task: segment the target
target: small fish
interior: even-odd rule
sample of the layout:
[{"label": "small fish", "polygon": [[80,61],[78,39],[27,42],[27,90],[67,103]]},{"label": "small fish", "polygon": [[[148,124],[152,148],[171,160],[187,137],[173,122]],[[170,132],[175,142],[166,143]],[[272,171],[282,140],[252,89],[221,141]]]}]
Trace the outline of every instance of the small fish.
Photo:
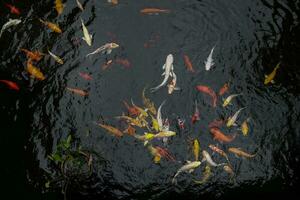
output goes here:
[{"label": "small fish", "polygon": [[88,92],[85,91],[80,89],[74,88],[65,87],[67,88],[66,89],[72,92],[81,96],[88,96]]},{"label": "small fish", "polygon": [[122,65],[126,68],[130,68],[131,66],[131,64],[128,59],[124,59],[118,58],[115,60],[116,63]]},{"label": "small fish", "polygon": [[140,9],[140,13],[145,14],[155,14],[166,13],[170,13],[170,10],[166,9],[152,8],[145,8],[141,10]]},{"label": "small fish", "polygon": [[202,152],[202,156],[203,156],[202,162],[207,161],[207,163],[211,166],[216,167],[221,165],[225,165],[222,163],[223,164],[218,164],[213,161],[211,157],[207,151],[203,150]]},{"label": "small fish", "polygon": [[199,141],[196,139],[194,139],[193,144],[193,152],[195,159],[195,161],[199,161],[199,157],[200,147]]},{"label": "small fish", "polygon": [[79,74],[83,79],[88,80],[93,80],[91,76],[87,73],[81,72],[79,72]]},{"label": "small fish", "polygon": [[30,58],[27,62],[27,68],[26,68],[28,73],[33,77],[39,80],[45,80],[45,77],[41,71],[36,67],[32,65],[31,59]]},{"label": "small fish", "polygon": [[154,115],[155,115],[157,114],[155,106],[153,102],[150,102],[152,101],[148,98],[146,98],[145,93],[145,89],[147,88],[144,88],[142,94],[143,103],[148,110]]},{"label": "small fish", "polygon": [[191,119],[192,124],[194,124],[198,121],[200,120],[200,114],[197,103],[197,100],[195,100],[195,110],[193,115]]},{"label": "small fish", "polygon": [[86,55],[86,57],[102,52],[103,53],[109,54],[113,51],[112,50],[119,47],[119,45],[115,43],[107,43],[103,45],[94,51]]},{"label": "small fish", "polygon": [[19,49],[24,52],[25,52],[25,53],[27,56],[28,57],[32,60],[34,61],[38,61],[37,62],[41,60],[41,59],[44,54],[39,52],[40,51],[33,51],[33,52],[23,48]]},{"label": "small fish", "polygon": [[265,75],[265,79],[264,84],[266,85],[270,83],[271,81],[271,83],[275,83],[273,79],[274,79],[278,69],[279,69],[280,65],[280,63],[278,63],[274,69],[269,75]]},{"label": "small fish", "polygon": [[173,75],[172,73],[174,69],[173,62],[174,62],[174,58],[172,54],[169,54],[166,59],[165,63],[162,68],[162,69],[166,71],[161,75],[165,77],[164,78],[163,82],[159,85],[153,88],[151,88],[151,92],[155,92],[156,91],[162,87],[166,84],[169,78],[169,77]]},{"label": "small fish", "polygon": [[161,138],[175,136],[176,134],[176,132],[172,131],[162,131],[160,132],[154,135],[156,136],[153,137],[157,138]]},{"label": "small fish", "polygon": [[242,157],[248,158],[252,158],[256,156],[256,154],[250,154],[245,152],[239,148],[230,147],[229,149],[228,147],[228,151],[235,154],[236,155]]},{"label": "small fish", "polygon": [[21,14],[20,10],[16,7],[10,4],[5,3],[5,6],[9,8],[11,13],[13,14],[20,15]]},{"label": "small fish", "polygon": [[229,160],[227,154],[222,150],[216,146],[211,144],[210,143],[209,147],[211,150],[221,155],[222,156],[229,162]]},{"label": "small fish", "polygon": [[136,129],[134,128],[129,124],[127,128],[128,129],[126,129],[122,132],[132,136],[135,135],[136,131]]},{"label": "small fish", "polygon": [[58,15],[62,14],[64,8],[64,4],[63,6],[62,0],[55,0],[55,8],[58,13]]},{"label": "small fish", "polygon": [[77,5],[81,11],[84,11],[83,5],[81,4],[79,0],[76,0]]},{"label": "small fish", "polygon": [[110,3],[114,5],[117,5],[118,4],[118,0],[108,0],[108,3]]},{"label": "small fish", "polygon": [[210,69],[214,64],[212,56],[215,46],[211,49],[211,51],[207,59],[208,60],[204,62],[205,64],[205,68],[207,71],[210,70]]},{"label": "small fish", "polygon": [[172,73],[173,78],[169,84],[167,85],[168,89],[168,94],[172,94],[174,90],[180,90],[180,88],[176,87],[177,78],[176,74],[172,71],[171,73]]},{"label": "small fish", "polygon": [[57,33],[62,33],[62,31],[58,25],[47,21],[43,21],[42,19],[39,19],[39,21],[49,28],[51,30]]},{"label": "small fish", "polygon": [[229,89],[229,85],[230,84],[226,83],[221,87],[223,88],[220,88],[218,95],[219,93],[219,97],[220,96],[224,95]]},{"label": "small fish", "polygon": [[122,131],[121,131],[118,129],[112,126],[108,125],[100,124],[100,123],[97,125],[105,129],[106,130],[110,133],[118,137],[122,137],[123,135]]},{"label": "small fish", "polygon": [[150,114],[152,121],[152,129],[154,129],[157,133],[160,129],[157,119],[155,118]]},{"label": "small fish", "polygon": [[234,125],[237,126],[237,124],[235,123],[239,114],[242,110],[246,108],[247,107],[242,107],[244,108],[239,109],[233,116],[228,118],[226,125],[228,127],[230,127]]},{"label": "small fish", "polygon": [[175,158],[171,155],[167,149],[166,149],[158,146],[154,148],[158,151],[156,152],[159,153],[161,157],[165,157],[167,160],[171,161],[175,161]]},{"label": "small fish", "polygon": [[13,26],[15,26],[21,23],[22,21],[18,19],[9,19],[9,21],[4,24],[1,29],[0,34],[0,39],[4,31]]},{"label": "small fish", "polygon": [[20,90],[19,86],[14,82],[7,80],[0,80],[0,82],[1,82],[7,85],[9,89],[15,90],[18,91]]},{"label": "small fish", "polygon": [[178,125],[181,130],[185,129],[185,120],[183,120],[178,117],[177,120]]},{"label": "small fish", "polygon": [[199,161],[192,161],[194,162],[187,161],[187,164],[183,165],[176,173],[173,178],[172,181],[173,184],[176,183],[176,178],[180,173],[185,172],[192,173],[195,169],[201,165],[201,162]]},{"label": "small fish", "polygon": [[52,57],[53,57],[53,58],[56,62],[60,64],[64,64],[64,61],[59,57],[48,50],[49,55]]},{"label": "small fish", "polygon": [[192,72],[193,74],[195,71],[195,69],[194,71],[193,66],[188,56],[187,55],[183,55],[185,65],[186,65],[188,71]]},{"label": "small fish", "polygon": [[251,118],[247,118],[242,124],[241,126],[241,130],[244,136],[247,136],[249,131],[249,128],[248,123],[250,119]]},{"label": "small fish", "polygon": [[224,101],[222,106],[225,107],[230,104],[231,104],[232,99],[238,96],[242,95],[242,93],[240,94],[233,94],[227,97]]},{"label": "small fish", "polygon": [[202,184],[206,183],[211,176],[212,175],[211,170],[211,169],[210,165],[206,165],[206,166],[203,173],[203,177],[201,181],[193,181],[197,184]]},{"label": "small fish", "polygon": [[125,101],[123,101],[124,104],[128,111],[130,115],[135,116],[139,115],[140,113],[140,111],[138,110],[136,110],[138,109],[133,106],[132,107],[128,105],[129,104]]},{"label": "small fish", "polygon": [[217,96],[215,92],[210,88],[207,86],[202,85],[198,85],[197,87],[196,85],[196,89],[201,92],[205,93],[211,96],[212,100],[212,103],[213,107],[216,107],[217,100]]},{"label": "small fish", "polygon": [[215,120],[209,123],[208,127],[211,128],[215,127],[218,128],[224,123],[224,120],[220,119],[215,119]]},{"label": "small fish", "polygon": [[233,170],[230,165],[224,165],[223,170],[224,168],[224,171],[228,173],[232,179],[235,175],[235,174]]},{"label": "small fish", "polygon": [[162,106],[166,103],[165,102],[164,100],[161,105],[159,107],[157,113],[157,121],[159,125],[160,130],[163,130],[163,124],[161,110]]},{"label": "small fish", "polygon": [[218,140],[220,142],[224,142],[228,143],[233,141],[235,139],[236,135],[237,134],[234,134],[230,136],[228,136],[221,132],[218,128],[212,127],[211,129],[210,127],[210,132],[213,136],[214,141],[215,140]]},{"label": "small fish", "polygon": [[89,33],[85,25],[84,24],[83,20],[82,19],[81,17],[81,21],[83,33],[84,37],[81,38],[89,45],[87,46],[91,46],[92,44],[92,35],[90,34]]}]

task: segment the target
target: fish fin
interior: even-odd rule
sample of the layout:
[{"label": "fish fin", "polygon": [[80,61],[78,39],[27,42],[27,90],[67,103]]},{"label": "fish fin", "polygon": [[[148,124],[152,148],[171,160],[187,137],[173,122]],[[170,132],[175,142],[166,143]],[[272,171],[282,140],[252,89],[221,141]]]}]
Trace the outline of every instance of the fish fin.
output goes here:
[{"label": "fish fin", "polygon": [[193,169],[191,169],[187,172],[190,173],[191,173],[195,170]]},{"label": "fish fin", "polygon": [[264,75],[265,78],[268,78],[268,75]]},{"label": "fish fin", "polygon": [[112,49],[108,49],[106,52],[106,54],[110,54],[112,51]]},{"label": "fish fin", "polygon": [[90,38],[93,39],[93,35],[91,34],[90,33]]},{"label": "fish fin", "polygon": [[87,40],[83,37],[81,38],[85,41]]},{"label": "fish fin", "polygon": [[165,72],[164,72],[160,75],[163,76],[165,75]]},{"label": "fish fin", "polygon": [[145,146],[147,145],[149,141],[147,139],[144,143],[144,147]]},{"label": "fish fin", "polygon": [[162,69],[165,69],[166,65],[165,63],[162,67]]},{"label": "fish fin", "polygon": [[276,82],[273,80],[271,80],[271,83],[274,84]]},{"label": "fish fin", "polygon": [[174,90],[181,90],[181,88],[177,87],[175,87]]}]

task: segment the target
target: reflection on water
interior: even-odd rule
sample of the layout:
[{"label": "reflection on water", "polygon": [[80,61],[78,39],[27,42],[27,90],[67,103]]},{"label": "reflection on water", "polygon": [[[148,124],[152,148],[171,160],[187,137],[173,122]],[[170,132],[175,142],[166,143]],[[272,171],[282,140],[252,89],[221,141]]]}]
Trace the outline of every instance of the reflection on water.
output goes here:
[{"label": "reflection on water", "polygon": [[[20,18],[22,23],[5,31],[1,37],[1,80],[13,80],[20,88],[19,92],[11,90],[3,83],[0,87],[2,119],[5,132],[1,137],[1,151],[10,153],[2,158],[8,162],[3,170],[9,180],[4,188],[9,188],[17,177],[25,177],[26,190],[46,194],[48,199],[60,197],[61,189],[68,186],[67,197],[76,198],[108,198],[153,199],[202,196],[216,198],[238,196],[249,189],[255,193],[280,191],[294,186],[298,178],[296,167],[299,163],[299,96],[299,45],[296,38],[299,34],[299,1],[232,1],[228,2],[212,1],[120,1],[115,7],[105,1],[81,1],[85,11],[80,10],[75,1],[66,1],[63,13],[58,16],[53,6],[53,1],[15,1],[14,5],[20,9],[20,16],[13,14],[3,5],[0,10],[1,26],[11,18]],[[166,99],[162,112],[163,119],[169,118],[170,130],[176,131],[177,135],[169,139],[166,145],[160,140],[150,141],[154,144],[165,148],[175,157],[176,162],[161,159],[159,164],[155,164],[152,156],[142,142],[131,136],[125,135],[121,138],[116,138],[94,123],[99,122],[120,128],[125,125],[114,117],[126,112],[123,102],[132,100],[136,105],[143,106],[142,91],[147,86],[146,95],[157,107]],[[183,173],[178,176],[178,185],[173,185],[171,181],[177,170],[184,165],[186,160],[194,160],[191,142],[194,138],[199,140],[201,150],[208,150],[215,162],[220,163],[226,161],[220,155],[210,150],[208,144],[214,144],[226,151],[235,174],[235,182],[231,180],[221,167],[212,168],[212,175],[205,184],[195,185],[194,180],[201,180],[205,171],[205,162],[192,173]],[[80,148],[84,152],[90,152],[94,159],[91,173],[84,173],[79,176],[62,176],[64,181],[45,187],[48,181],[60,177],[60,172],[69,169],[86,172],[87,166],[73,164],[88,161],[83,153],[71,160],[67,160],[63,169],[47,156],[54,154],[61,142],[67,139],[68,135],[72,136],[71,156]],[[221,143],[213,139],[208,124],[217,119],[226,119],[242,107],[246,107],[239,115],[236,121],[240,124],[249,117],[249,134],[245,137],[236,127],[230,128],[222,127],[221,131],[230,134],[239,133],[232,143]],[[47,54],[40,61],[32,63],[46,76],[44,81],[34,80],[26,73],[27,57],[19,48],[23,48],[45,52],[50,51],[63,59],[64,65],[58,63]],[[177,76],[177,86],[182,89],[168,96],[166,86],[152,94],[148,89],[157,86],[162,80],[162,66],[170,52],[174,57],[174,71]],[[232,105],[223,108],[219,95],[216,107],[212,107],[211,96],[195,90],[197,85],[205,85],[217,92],[227,82],[230,88],[223,98],[233,94],[243,94],[232,100]],[[120,45],[109,53],[85,56],[104,44],[113,42]],[[237,157],[227,151],[229,147],[238,147],[249,153],[257,153],[254,158],[248,159]],[[274,84],[264,85],[265,74],[270,74],[279,61],[281,65],[276,74]],[[39,18],[59,25],[63,33],[55,34],[40,22]],[[93,37],[92,46],[88,46],[83,39],[81,19]],[[168,10],[158,14],[146,15],[139,13],[143,8],[158,8]],[[213,59],[215,63],[208,72],[203,65],[214,45]],[[195,99],[198,105],[200,118],[193,126],[190,121],[195,109]],[[186,122],[184,130],[178,126],[178,117]],[[25,172],[15,172],[19,166],[25,167]],[[83,90],[73,93],[65,87]],[[188,71],[187,56],[193,68]],[[139,129],[137,134],[143,134],[145,130]],[[83,91],[89,95],[79,95]]]}]

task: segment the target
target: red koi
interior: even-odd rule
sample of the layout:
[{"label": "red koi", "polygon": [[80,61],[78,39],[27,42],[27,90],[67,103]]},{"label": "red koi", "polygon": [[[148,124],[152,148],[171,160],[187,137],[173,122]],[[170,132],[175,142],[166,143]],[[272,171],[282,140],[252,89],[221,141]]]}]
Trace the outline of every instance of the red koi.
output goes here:
[{"label": "red koi", "polygon": [[217,100],[217,96],[215,92],[210,88],[207,86],[202,85],[198,85],[197,87],[196,85],[196,89],[201,92],[205,93],[211,96],[212,100],[212,103],[213,107],[216,107]]},{"label": "red koi", "polygon": [[232,136],[227,136],[223,133],[217,128],[213,127],[214,128],[210,128],[210,132],[213,136],[213,139],[218,140],[220,142],[224,142],[228,143],[233,141],[235,139],[236,135],[237,134],[230,135]]},{"label": "red koi", "polygon": [[5,3],[7,4],[4,5],[9,8],[11,13],[14,14],[20,15],[21,13],[18,8],[10,4]]},{"label": "red koi", "polygon": [[229,88],[229,84],[227,83],[225,83],[222,87],[221,89],[220,87],[219,94],[218,92],[219,96],[225,95],[223,94],[227,92]]},{"label": "red koi", "polygon": [[195,70],[193,68],[193,66],[191,62],[189,57],[187,55],[183,55],[185,65],[186,65],[188,71],[193,72],[194,74]]},{"label": "red koi", "polygon": [[1,82],[7,85],[9,89],[10,89],[14,90],[19,91],[20,88],[19,87],[16,83],[8,80],[0,80],[0,82]]},{"label": "red koi", "polygon": [[155,146],[155,148],[160,156],[163,157],[164,157],[168,160],[172,161],[176,161],[174,157],[171,155],[167,149],[163,148],[157,146],[156,148]]},{"label": "red koi", "polygon": [[83,72],[79,72],[79,74],[83,79],[88,80],[92,80],[92,77],[88,74]]}]

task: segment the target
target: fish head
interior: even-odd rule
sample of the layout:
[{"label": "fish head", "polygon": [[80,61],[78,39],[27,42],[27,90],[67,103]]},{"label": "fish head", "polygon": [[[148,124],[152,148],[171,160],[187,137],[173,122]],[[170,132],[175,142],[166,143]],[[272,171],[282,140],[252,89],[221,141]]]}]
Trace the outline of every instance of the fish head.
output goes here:
[{"label": "fish head", "polygon": [[166,59],[166,63],[172,64],[174,62],[174,58],[172,54],[169,54]]},{"label": "fish head", "polygon": [[111,47],[112,49],[120,47],[119,46],[119,45],[115,43],[111,43]]},{"label": "fish head", "polygon": [[227,121],[226,126],[229,127],[233,125],[233,121],[230,117]]},{"label": "fish head", "polygon": [[193,167],[195,168],[200,166],[201,165],[201,161],[194,161]]}]

